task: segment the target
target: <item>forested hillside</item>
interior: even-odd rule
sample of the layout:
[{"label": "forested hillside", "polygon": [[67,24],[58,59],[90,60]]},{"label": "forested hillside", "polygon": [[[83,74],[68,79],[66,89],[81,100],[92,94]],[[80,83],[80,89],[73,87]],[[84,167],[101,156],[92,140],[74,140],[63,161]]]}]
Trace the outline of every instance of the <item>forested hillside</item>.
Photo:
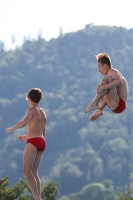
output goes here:
[{"label": "forested hillside", "polygon": [[[52,39],[48,41],[40,37],[36,40],[26,40],[22,46],[13,50],[5,51],[1,40],[0,57],[0,124],[1,137],[0,144],[0,177],[9,176],[12,184],[18,181],[22,173],[22,156],[25,143],[18,141],[16,136],[26,133],[26,128],[20,129],[6,136],[4,129],[11,126],[23,117],[28,106],[25,96],[28,90],[33,87],[40,87],[43,91],[43,98],[40,105],[46,112],[48,120],[46,130],[47,147],[40,167],[39,172],[43,182],[46,183],[51,179],[55,181],[61,181],[59,186],[60,196],[72,193],[78,193],[85,185],[99,182],[104,183],[109,179],[114,188],[119,187],[126,187],[129,182],[133,180],[133,87],[133,29],[129,30],[122,27],[94,26],[91,24],[86,26],[83,30],[66,34],[61,33],[57,39]],[[103,116],[93,122],[89,121],[90,113],[85,116],[84,111],[88,104],[93,98],[95,94],[95,89],[102,77],[98,71],[95,55],[101,52],[105,52],[109,54],[112,60],[113,67],[118,69],[123,73],[129,84],[129,90],[128,107],[121,115],[113,114],[107,107]]]}]

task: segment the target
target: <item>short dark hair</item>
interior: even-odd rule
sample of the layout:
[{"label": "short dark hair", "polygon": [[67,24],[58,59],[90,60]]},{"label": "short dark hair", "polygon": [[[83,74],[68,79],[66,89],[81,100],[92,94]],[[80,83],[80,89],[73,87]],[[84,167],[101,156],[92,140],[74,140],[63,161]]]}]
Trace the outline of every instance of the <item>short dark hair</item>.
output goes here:
[{"label": "short dark hair", "polygon": [[102,64],[107,64],[110,68],[111,66],[111,58],[107,55],[109,54],[104,53],[100,53],[96,55],[96,58],[99,64],[99,62]]},{"label": "short dark hair", "polygon": [[39,88],[31,88],[28,93],[26,97],[31,99],[31,101],[38,103],[39,103],[40,99],[41,101],[42,95],[42,90]]}]

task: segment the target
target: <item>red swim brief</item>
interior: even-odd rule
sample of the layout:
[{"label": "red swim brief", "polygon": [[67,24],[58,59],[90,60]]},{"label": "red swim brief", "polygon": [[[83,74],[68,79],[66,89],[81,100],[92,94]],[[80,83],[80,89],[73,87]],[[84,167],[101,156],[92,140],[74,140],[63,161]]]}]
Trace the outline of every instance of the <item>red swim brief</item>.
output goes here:
[{"label": "red swim brief", "polygon": [[120,112],[124,111],[125,107],[126,109],[126,104],[120,97],[119,99],[119,103],[118,107],[114,110],[111,110],[112,112],[117,113],[122,113]]},{"label": "red swim brief", "polygon": [[43,152],[45,150],[46,146],[46,142],[44,138],[40,137],[34,137],[36,138],[31,138],[27,139],[27,143],[30,143],[34,145],[37,149],[39,151]]}]

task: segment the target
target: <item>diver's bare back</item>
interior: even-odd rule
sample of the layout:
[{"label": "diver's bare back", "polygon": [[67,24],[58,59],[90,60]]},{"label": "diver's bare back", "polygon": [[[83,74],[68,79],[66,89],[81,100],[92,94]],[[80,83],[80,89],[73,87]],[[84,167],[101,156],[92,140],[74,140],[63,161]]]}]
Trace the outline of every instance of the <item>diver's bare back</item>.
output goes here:
[{"label": "diver's bare back", "polygon": [[46,121],[46,115],[43,110],[39,107],[32,107],[30,108],[29,108],[32,115],[32,117],[28,124],[28,127],[27,138],[39,137],[43,137],[43,131],[45,127]]},{"label": "diver's bare back", "polygon": [[112,79],[114,79],[113,76],[114,74],[118,74],[121,78],[122,80],[122,84],[120,84],[117,88],[117,90],[118,96],[126,102],[128,97],[128,84],[126,80],[120,72],[116,69],[113,68],[109,70],[108,75],[112,77]]}]

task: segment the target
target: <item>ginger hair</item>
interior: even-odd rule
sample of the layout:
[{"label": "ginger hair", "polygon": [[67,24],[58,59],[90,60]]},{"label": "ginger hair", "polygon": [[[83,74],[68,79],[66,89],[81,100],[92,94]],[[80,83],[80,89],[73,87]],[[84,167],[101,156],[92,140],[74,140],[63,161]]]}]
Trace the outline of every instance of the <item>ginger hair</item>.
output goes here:
[{"label": "ginger hair", "polygon": [[111,59],[108,54],[104,53],[100,53],[96,55],[97,62],[99,63],[99,61],[102,65],[107,64],[110,68],[112,64],[111,63]]}]

